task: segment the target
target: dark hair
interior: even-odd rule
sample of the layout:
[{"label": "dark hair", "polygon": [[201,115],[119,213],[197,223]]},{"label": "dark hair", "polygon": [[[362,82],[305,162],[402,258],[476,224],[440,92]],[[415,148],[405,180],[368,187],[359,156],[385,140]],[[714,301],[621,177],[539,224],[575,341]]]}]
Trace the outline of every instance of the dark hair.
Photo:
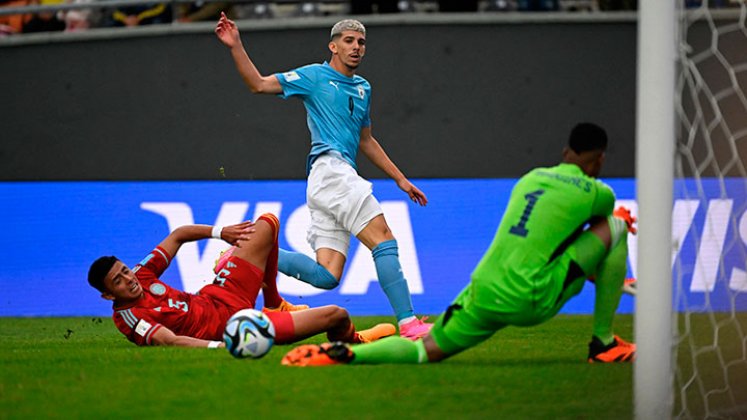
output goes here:
[{"label": "dark hair", "polygon": [[606,151],[608,139],[604,129],[599,126],[592,123],[578,123],[572,130],[569,137],[568,144],[569,148],[578,154],[590,151]]},{"label": "dark hair", "polygon": [[104,285],[104,279],[113,266],[119,259],[114,256],[102,256],[93,262],[89,268],[88,277],[88,283],[102,293],[107,291]]}]

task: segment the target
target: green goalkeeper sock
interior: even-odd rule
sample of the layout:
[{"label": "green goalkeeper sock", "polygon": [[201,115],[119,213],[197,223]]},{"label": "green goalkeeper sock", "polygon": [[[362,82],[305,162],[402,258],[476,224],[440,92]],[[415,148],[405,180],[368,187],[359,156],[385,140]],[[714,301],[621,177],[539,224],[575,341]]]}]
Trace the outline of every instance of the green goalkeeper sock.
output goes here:
[{"label": "green goalkeeper sock", "polygon": [[627,269],[627,256],[628,252],[626,236],[624,233],[621,240],[611,248],[608,254],[599,265],[595,281],[596,287],[593,328],[593,334],[601,340],[605,345],[611,343],[614,338],[612,326],[614,317],[622,294],[622,289]]},{"label": "green goalkeeper sock", "polygon": [[352,346],[352,350],[354,357],[350,364],[411,364],[426,363],[428,359],[422,340],[413,341],[397,336],[392,336],[371,343]]}]

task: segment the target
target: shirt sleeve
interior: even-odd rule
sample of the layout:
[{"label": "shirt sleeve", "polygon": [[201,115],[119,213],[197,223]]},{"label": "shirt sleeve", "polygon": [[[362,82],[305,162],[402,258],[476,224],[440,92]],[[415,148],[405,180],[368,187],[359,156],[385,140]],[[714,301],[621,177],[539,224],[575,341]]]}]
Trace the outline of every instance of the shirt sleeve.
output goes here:
[{"label": "shirt sleeve", "polygon": [[317,81],[316,73],[314,65],[308,65],[297,69],[282,73],[276,73],[275,75],[279,82],[284,92],[278,95],[284,99],[295,96],[306,97],[310,95]]},{"label": "shirt sleeve", "polygon": [[605,217],[611,215],[613,211],[616,198],[615,199],[615,194],[611,187],[601,181],[596,180],[596,188],[597,192],[592,209],[592,216],[603,216]]},{"label": "shirt sleeve", "polygon": [[132,342],[139,346],[152,345],[151,341],[153,334],[163,326],[147,315],[147,311],[137,308],[128,309],[117,311],[114,316],[115,323],[119,330]]},{"label": "shirt sleeve", "polygon": [[152,272],[156,277],[160,277],[170,264],[171,257],[162,247],[157,247],[152,251],[132,270],[136,273],[142,269]]}]

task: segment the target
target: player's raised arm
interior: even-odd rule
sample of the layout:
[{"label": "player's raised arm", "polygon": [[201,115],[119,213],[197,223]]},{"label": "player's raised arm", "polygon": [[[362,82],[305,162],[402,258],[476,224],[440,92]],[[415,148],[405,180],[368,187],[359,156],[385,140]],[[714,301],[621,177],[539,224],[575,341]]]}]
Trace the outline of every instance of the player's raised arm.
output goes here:
[{"label": "player's raised arm", "polygon": [[225,347],[224,342],[204,340],[187,336],[177,335],[169,329],[163,326],[154,332],[151,341],[151,345],[164,346],[198,347],[207,348],[212,348]]},{"label": "player's raised arm", "polygon": [[246,221],[241,223],[227,226],[191,225],[180,226],[168,235],[159,245],[159,246],[172,256],[175,256],[180,247],[185,243],[210,238],[221,239],[232,245],[238,245],[238,240],[249,240],[251,234],[255,231],[253,222]]},{"label": "player's raised arm", "polygon": [[407,178],[399,169],[388,156],[379,143],[373,136],[370,127],[364,127],[361,131],[359,147],[360,151],[375,165],[395,181],[400,189],[407,193],[411,200],[422,206],[426,205],[428,201],[426,195],[407,179]]},{"label": "player's raised arm", "polygon": [[263,76],[258,70],[247,54],[242,44],[239,31],[235,23],[226,17],[223,11],[215,29],[216,36],[230,51],[235,63],[237,69],[245,83],[253,93],[260,93],[277,94],[282,92],[282,88],[278,80],[274,75],[268,76]]}]

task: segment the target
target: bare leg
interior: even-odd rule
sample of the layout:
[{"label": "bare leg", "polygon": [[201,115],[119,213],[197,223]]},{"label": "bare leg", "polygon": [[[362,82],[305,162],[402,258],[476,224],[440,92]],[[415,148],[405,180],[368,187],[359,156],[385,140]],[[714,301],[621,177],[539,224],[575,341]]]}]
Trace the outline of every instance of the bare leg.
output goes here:
[{"label": "bare leg", "polygon": [[294,341],[301,340],[318,334],[326,331],[330,340],[335,341],[337,340],[350,342],[353,338],[355,331],[346,309],[333,305],[329,305],[290,313],[292,317],[294,325]]},{"label": "bare leg", "polygon": [[255,224],[255,232],[251,234],[250,239],[246,241],[239,241],[239,246],[234,250],[233,255],[249,262],[264,272],[275,238],[274,228],[270,224],[264,220],[260,219]]},{"label": "bare leg", "polygon": [[329,248],[321,248],[316,251],[316,258],[318,263],[322,266],[339,281],[341,278],[346,259],[345,255],[339,252]]},{"label": "bare leg", "polygon": [[440,349],[429,333],[423,338],[423,342],[428,358],[429,362],[438,362],[450,356],[451,355],[446,353]]},{"label": "bare leg", "polygon": [[368,249],[372,250],[379,244],[382,242],[395,239],[387,223],[383,214],[377,216],[369,222],[367,226],[356,236]]}]

